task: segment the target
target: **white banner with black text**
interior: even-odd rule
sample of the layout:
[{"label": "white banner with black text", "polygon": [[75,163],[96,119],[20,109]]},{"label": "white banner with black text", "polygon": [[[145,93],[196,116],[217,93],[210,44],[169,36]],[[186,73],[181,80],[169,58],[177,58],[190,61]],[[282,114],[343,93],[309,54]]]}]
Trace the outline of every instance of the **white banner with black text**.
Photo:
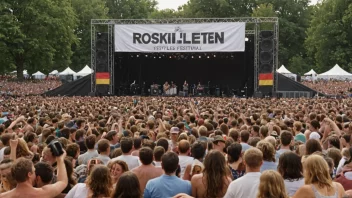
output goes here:
[{"label": "white banner with black text", "polygon": [[245,28],[246,24],[241,22],[237,22],[235,23],[213,23],[191,24],[146,24],[130,25],[126,24],[122,25],[115,25],[115,32],[114,36],[115,44],[115,52],[245,52]]}]

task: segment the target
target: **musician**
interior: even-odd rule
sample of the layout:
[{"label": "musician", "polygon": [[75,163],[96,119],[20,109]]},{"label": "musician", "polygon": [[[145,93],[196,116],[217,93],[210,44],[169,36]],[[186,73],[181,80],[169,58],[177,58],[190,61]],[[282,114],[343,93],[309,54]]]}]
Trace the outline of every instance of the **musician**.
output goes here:
[{"label": "musician", "polygon": [[184,92],[188,92],[188,84],[186,80],[183,85],[183,90]]},{"label": "musician", "polygon": [[164,94],[166,95],[170,95],[170,86],[167,81],[166,81],[164,85],[163,86]]},{"label": "musician", "polygon": [[205,86],[201,85],[200,81],[197,86],[197,93],[199,94],[203,93],[204,89],[204,87]]},{"label": "musician", "polygon": [[173,81],[171,81],[170,95],[176,95],[177,93],[177,88],[176,83],[175,85]]}]

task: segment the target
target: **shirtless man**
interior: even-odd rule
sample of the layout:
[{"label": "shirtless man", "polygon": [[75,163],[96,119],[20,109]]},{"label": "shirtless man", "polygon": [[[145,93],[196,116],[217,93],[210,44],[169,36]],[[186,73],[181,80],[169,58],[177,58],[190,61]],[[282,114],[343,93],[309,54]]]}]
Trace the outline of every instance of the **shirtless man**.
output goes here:
[{"label": "shirtless man", "polygon": [[144,192],[145,187],[147,183],[150,179],[153,179],[160,176],[164,173],[161,167],[156,167],[152,164],[153,160],[153,150],[148,147],[144,147],[140,149],[139,154],[140,161],[142,162],[142,165],[131,170],[138,178],[140,183],[140,188],[141,192]]},{"label": "shirtless man", "polygon": [[65,164],[64,163],[64,158],[67,156],[65,150],[63,155],[56,157],[58,170],[57,173],[57,182],[53,184],[43,186],[42,188],[34,188],[33,185],[36,178],[35,169],[32,161],[24,158],[20,158],[15,161],[11,169],[12,177],[16,180],[17,184],[16,188],[8,192],[0,194],[0,198],[15,197],[21,197],[25,196],[27,198],[38,198],[36,197],[45,198],[50,198],[58,196],[66,187],[68,183],[68,181]]}]

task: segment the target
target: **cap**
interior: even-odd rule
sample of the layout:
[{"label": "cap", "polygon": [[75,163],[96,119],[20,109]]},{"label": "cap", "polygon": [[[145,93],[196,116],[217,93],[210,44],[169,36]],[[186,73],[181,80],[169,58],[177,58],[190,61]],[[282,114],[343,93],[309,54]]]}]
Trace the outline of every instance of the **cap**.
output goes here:
[{"label": "cap", "polygon": [[305,135],[300,133],[301,134],[297,134],[294,138],[295,141],[301,141],[302,143],[306,143],[306,139]]},{"label": "cap", "polygon": [[213,140],[213,142],[220,141],[224,142],[225,144],[225,142],[224,138],[220,135],[216,135]]},{"label": "cap", "polygon": [[177,127],[173,127],[170,129],[170,133],[179,133],[179,128]]},{"label": "cap", "polygon": [[320,136],[321,137],[317,132],[313,132],[309,135],[309,139],[313,139],[320,140]]},{"label": "cap", "polygon": [[114,137],[117,133],[117,131],[109,131],[105,136],[106,139],[111,140],[113,139],[113,135]]}]

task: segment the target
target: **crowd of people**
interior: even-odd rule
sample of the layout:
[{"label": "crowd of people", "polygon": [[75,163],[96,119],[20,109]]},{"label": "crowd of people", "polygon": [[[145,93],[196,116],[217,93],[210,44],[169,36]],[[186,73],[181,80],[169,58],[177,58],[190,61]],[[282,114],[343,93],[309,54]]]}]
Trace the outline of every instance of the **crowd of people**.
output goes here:
[{"label": "crowd of people", "polygon": [[334,96],[339,95],[346,96],[350,95],[352,86],[352,81],[348,81],[348,80],[343,81],[339,80],[340,81],[334,80],[318,80],[314,81],[304,81],[301,83],[321,93],[328,95],[332,95]]},{"label": "crowd of people", "polygon": [[25,79],[24,81],[20,81],[6,78],[2,78],[1,80],[0,78],[0,95],[13,96],[20,96],[37,95],[42,94],[48,91],[56,88],[62,85],[61,81],[56,78],[47,78],[43,80],[41,80]]},{"label": "crowd of people", "polygon": [[352,197],[352,149],[351,145],[352,123],[352,99],[258,99],[155,97],[53,97],[29,96],[27,97],[7,98],[1,102],[0,109],[2,113],[0,121],[1,146],[0,155],[0,197],[50,197],[66,197],[70,198],[93,197],[163,198],[168,197],[184,198],[195,197],[246,197],[269,198]]}]

